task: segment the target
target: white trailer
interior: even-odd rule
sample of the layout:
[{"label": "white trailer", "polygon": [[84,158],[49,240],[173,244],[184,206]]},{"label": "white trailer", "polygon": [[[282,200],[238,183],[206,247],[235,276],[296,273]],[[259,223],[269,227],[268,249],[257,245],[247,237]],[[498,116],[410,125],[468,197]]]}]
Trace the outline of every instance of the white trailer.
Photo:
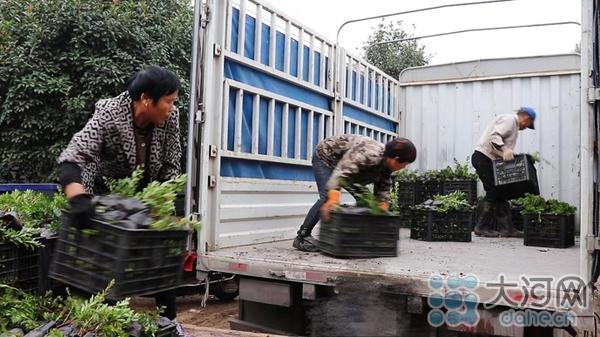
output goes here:
[{"label": "white trailer", "polygon": [[[505,336],[558,334],[558,329],[503,326],[498,315],[511,307],[540,311],[538,294],[518,305],[511,302],[488,310],[483,305],[497,302],[498,289],[491,287],[503,274],[507,281],[521,281],[517,288],[529,293],[536,285],[523,283],[523,277],[542,276],[558,279],[569,274],[590,281],[595,240],[592,234],[593,205],[598,204],[593,165],[596,155],[594,126],[596,90],[588,75],[592,69],[592,32],[592,0],[583,0],[582,58],[575,55],[478,61],[406,70],[398,81],[261,0],[196,1],[191,93],[186,200],[186,211],[204,224],[198,236],[198,279],[205,279],[210,271],[235,275],[239,280],[240,317],[231,324],[239,329],[318,335],[395,335],[426,336],[459,330]],[[419,168],[441,167],[454,159],[465,160],[483,127],[495,114],[508,112],[522,104],[534,105],[539,110],[538,131],[520,138],[521,150],[538,150],[542,153],[541,188],[543,194],[564,199],[579,207],[581,240],[570,249],[543,249],[523,246],[522,240],[474,238],[472,243],[434,243],[409,240],[407,230],[401,230],[398,258],[367,259],[338,259],[315,253],[300,252],[291,247],[291,239],[317,196],[310,165],[312,151],[321,138],[346,133],[364,134],[383,143],[399,135],[407,136],[417,143]],[[479,324],[435,327],[426,324],[436,294],[447,294],[453,289],[446,283],[439,289],[432,288],[431,275],[446,277],[476,275],[478,286],[461,292],[476,295]],[[542,294],[549,300],[542,308],[550,313],[577,310],[579,329],[593,329],[589,289],[567,289],[553,282]]]}]

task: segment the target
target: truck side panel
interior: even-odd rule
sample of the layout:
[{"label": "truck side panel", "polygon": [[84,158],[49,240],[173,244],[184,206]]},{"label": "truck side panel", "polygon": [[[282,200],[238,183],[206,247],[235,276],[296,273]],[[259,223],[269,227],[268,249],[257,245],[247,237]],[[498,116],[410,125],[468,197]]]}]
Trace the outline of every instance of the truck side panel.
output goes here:
[{"label": "truck side panel", "polygon": [[197,126],[196,151],[192,157],[199,168],[193,175],[199,183],[196,196],[199,214],[204,226],[200,234],[201,250],[210,251],[220,248],[291,239],[317,195],[311,165],[312,155],[317,144],[324,138],[341,133],[363,134],[385,143],[397,135],[398,117],[397,81],[355,56],[349,54],[328,40],[262,1],[241,0],[237,1],[206,1],[205,22],[197,22],[197,28],[206,36],[202,69],[203,91],[198,102],[205,111]]}]

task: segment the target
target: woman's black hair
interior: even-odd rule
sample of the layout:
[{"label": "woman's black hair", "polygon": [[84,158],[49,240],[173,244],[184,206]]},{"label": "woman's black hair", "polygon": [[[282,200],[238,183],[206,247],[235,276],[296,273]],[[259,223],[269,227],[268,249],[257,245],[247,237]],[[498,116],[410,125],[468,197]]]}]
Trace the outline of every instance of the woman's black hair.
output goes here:
[{"label": "woman's black hair", "polygon": [[400,162],[407,163],[411,163],[415,161],[417,153],[416,149],[413,143],[409,140],[405,138],[395,138],[386,144],[384,152],[384,157],[393,158],[398,158]]},{"label": "woman's black hair", "polygon": [[139,71],[129,78],[126,85],[129,94],[133,101],[139,100],[143,92],[151,98],[154,103],[158,102],[159,99],[164,96],[170,95],[177,91],[181,92],[181,83],[178,77],[170,71],[156,65],[150,65]]}]

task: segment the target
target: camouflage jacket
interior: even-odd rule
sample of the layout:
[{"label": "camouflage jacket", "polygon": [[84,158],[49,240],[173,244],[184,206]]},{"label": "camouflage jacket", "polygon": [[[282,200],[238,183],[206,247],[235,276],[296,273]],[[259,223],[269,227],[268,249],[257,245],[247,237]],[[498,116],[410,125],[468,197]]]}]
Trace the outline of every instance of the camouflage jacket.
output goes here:
[{"label": "camouflage jacket", "polygon": [[316,148],[317,157],[333,170],[332,174],[326,186],[328,190],[334,189],[339,190],[342,183],[346,183],[351,184],[356,183],[364,185],[374,183],[374,192],[381,200],[389,203],[389,191],[391,187],[391,172],[385,164],[383,155],[384,151],[384,145],[368,137],[355,135],[340,135],[325,139],[318,144]]}]

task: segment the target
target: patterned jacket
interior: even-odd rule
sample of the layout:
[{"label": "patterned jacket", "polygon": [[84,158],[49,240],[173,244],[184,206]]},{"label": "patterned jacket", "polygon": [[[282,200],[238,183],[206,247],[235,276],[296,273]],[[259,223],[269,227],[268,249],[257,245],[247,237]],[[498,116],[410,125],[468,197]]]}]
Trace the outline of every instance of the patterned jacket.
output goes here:
[{"label": "patterned jacket", "polygon": [[[132,100],[127,91],[113,98],[99,100],[96,104],[94,114],[81,131],[75,134],[67,147],[58,158],[58,163],[69,162],[78,164],[82,171],[81,175],[82,183],[88,193],[99,193],[105,189],[103,177],[122,178],[129,175],[134,171],[136,162],[136,144],[134,131],[132,107]],[[181,145],[179,139],[180,134],[179,125],[179,114],[176,108],[168,120],[162,125],[158,125],[153,128],[150,149],[149,160],[146,164],[149,175],[151,181],[157,180],[161,181],[170,179],[180,174]]]},{"label": "patterned jacket", "polygon": [[334,189],[339,190],[342,183],[358,183],[364,185],[374,183],[374,192],[381,200],[389,203],[389,191],[391,187],[391,172],[385,164],[383,156],[385,145],[365,136],[351,135],[340,135],[325,139],[318,144],[316,148],[317,157],[333,170],[332,175],[329,180],[326,187],[329,190]]}]

